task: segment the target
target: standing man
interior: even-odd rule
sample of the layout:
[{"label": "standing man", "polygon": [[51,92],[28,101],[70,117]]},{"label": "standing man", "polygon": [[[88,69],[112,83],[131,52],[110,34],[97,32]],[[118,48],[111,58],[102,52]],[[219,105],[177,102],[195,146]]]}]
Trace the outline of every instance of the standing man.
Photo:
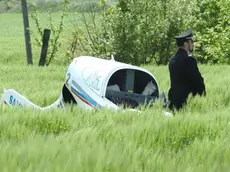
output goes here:
[{"label": "standing man", "polygon": [[197,95],[206,95],[205,85],[204,82],[203,78],[200,73],[198,68],[196,59],[194,58],[190,55],[193,51],[194,46],[193,43],[192,34],[192,30],[191,28],[184,33],[180,35],[175,37],[177,46],[178,48],[177,52],[170,58],[170,61],[168,66],[170,75],[170,88],[168,94],[169,104],[169,108],[173,111],[175,107],[178,110],[182,108],[187,102],[187,100],[188,96],[191,92],[193,96]]}]

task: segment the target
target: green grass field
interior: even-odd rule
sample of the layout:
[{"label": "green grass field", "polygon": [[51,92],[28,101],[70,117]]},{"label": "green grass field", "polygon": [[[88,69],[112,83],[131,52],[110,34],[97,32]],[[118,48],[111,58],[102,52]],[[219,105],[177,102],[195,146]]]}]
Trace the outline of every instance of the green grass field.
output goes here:
[{"label": "green grass field", "polygon": [[[163,117],[161,102],[157,102],[152,108],[145,109],[140,116],[133,112],[119,113],[112,112],[105,109],[98,112],[80,110],[80,107],[69,108],[65,110],[54,110],[45,112],[33,111],[23,109],[4,107],[0,106],[0,172],[17,171],[44,171],[66,172],[77,171],[138,171],[154,172],[165,171],[179,171],[183,172],[198,171],[214,171],[229,171],[230,149],[229,142],[230,132],[230,93],[229,89],[230,81],[230,66],[209,66],[201,65],[200,69],[205,81],[208,96],[201,98],[197,97],[189,101],[189,105],[182,111],[172,118]],[[37,67],[40,50],[33,47],[34,66],[27,66],[22,19],[22,14],[10,14],[2,13],[0,17],[0,71],[1,75],[0,84],[0,90],[12,88],[19,92],[37,105],[44,106],[51,104],[58,98],[65,79],[65,72],[68,66],[53,63],[48,67]],[[142,66],[154,74],[160,86],[160,92],[169,90],[169,75],[167,66]],[[62,39],[67,42],[72,30],[69,16]],[[46,14],[42,14],[45,28]],[[64,47],[59,53],[64,53]]]}]

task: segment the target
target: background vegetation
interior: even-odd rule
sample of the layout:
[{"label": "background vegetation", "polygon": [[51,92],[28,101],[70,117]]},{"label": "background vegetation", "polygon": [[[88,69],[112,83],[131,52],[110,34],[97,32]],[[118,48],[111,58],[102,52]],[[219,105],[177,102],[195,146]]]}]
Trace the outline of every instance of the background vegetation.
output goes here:
[{"label": "background vegetation", "polygon": [[[167,0],[161,1],[119,1],[107,3],[100,1],[100,5],[96,4],[97,10],[90,8],[82,8],[78,11],[73,9],[72,1],[60,4],[55,1],[36,1],[35,5],[29,2],[32,46],[34,66],[25,66],[26,58],[22,15],[20,11],[20,3],[0,0],[2,4],[12,2],[8,10],[1,5],[0,24],[0,90],[12,88],[19,92],[37,105],[44,106],[51,104],[58,98],[65,78],[65,72],[70,60],[75,56],[92,54],[107,58],[114,52],[118,60],[140,65],[151,72],[156,77],[160,87],[160,92],[169,90],[169,77],[167,65],[156,65],[160,64],[167,64],[168,58],[175,50],[174,35],[181,33],[189,27],[193,28],[196,35],[196,47],[195,56],[202,64],[198,64],[205,81],[207,92],[207,97],[190,99],[187,107],[173,118],[164,118],[162,111],[162,104],[158,101],[152,108],[144,109],[141,115],[130,112],[112,112],[105,109],[98,112],[82,110],[78,107],[69,107],[65,110],[56,110],[43,112],[0,106],[0,171],[117,171],[224,171],[228,171],[230,154],[229,150],[229,116],[230,94],[229,90],[230,80],[228,60],[229,48],[229,11],[228,1],[216,1],[206,0],[189,2],[176,0],[176,2]],[[54,58],[49,66],[37,67],[41,49],[41,36],[39,29],[49,28],[52,30],[51,41],[58,37],[58,42],[50,42],[49,52],[57,45]]]},{"label": "background vegetation", "polygon": [[[195,50],[194,55],[200,63],[219,64],[229,64],[230,46],[230,18],[229,14],[230,10],[230,0],[224,0],[217,1],[213,0],[196,0],[192,1],[186,0],[118,0],[83,1],[62,0],[28,0],[28,6],[31,17],[31,22],[36,23],[36,28],[31,29],[31,33],[37,30],[40,36],[36,39],[41,42],[43,28],[45,27],[40,25],[43,23],[44,18],[39,19],[41,13],[47,12],[51,13],[60,12],[60,22],[54,25],[52,17],[47,18],[50,26],[52,37],[50,46],[51,58],[56,58],[59,56],[63,61],[70,60],[74,57],[84,54],[92,55],[107,58],[113,54],[117,60],[137,65],[146,64],[151,64],[164,65],[168,63],[168,59],[176,50],[174,36],[181,34],[189,28],[193,28],[195,38]],[[1,12],[20,12],[20,0],[8,0],[10,1],[1,0]],[[65,53],[62,57],[55,53],[59,50],[61,33],[66,30],[72,29],[72,34],[65,46]],[[67,15],[75,15],[70,25],[65,28],[65,19]]]}]

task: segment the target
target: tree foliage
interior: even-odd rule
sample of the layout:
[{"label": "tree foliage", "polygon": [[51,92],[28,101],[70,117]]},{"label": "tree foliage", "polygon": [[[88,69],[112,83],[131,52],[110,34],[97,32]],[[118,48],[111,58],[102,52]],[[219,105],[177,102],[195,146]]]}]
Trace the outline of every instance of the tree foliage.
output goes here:
[{"label": "tree foliage", "polygon": [[[190,5],[190,1],[185,1],[177,0],[173,1],[161,0],[162,1],[156,0],[138,0],[134,1],[128,0],[119,0],[116,9],[116,13],[108,15],[108,17],[113,25],[112,31],[115,38],[113,43],[114,45],[114,50],[117,54],[118,60],[138,65],[153,62],[157,64],[166,64],[170,55],[174,51],[173,44],[174,44],[173,35],[178,33],[182,30],[181,25],[186,21],[186,17],[190,14],[189,9],[185,6]],[[181,15],[181,12],[173,13],[176,12],[172,9],[176,8],[178,3],[182,4],[181,5],[181,11],[185,12],[185,15]]]},{"label": "tree foliage", "polygon": [[[66,59],[70,60],[78,55],[92,55],[104,58],[108,57],[113,53],[117,61],[134,64],[134,65],[151,64],[163,65],[167,64],[170,57],[176,51],[175,36],[182,33],[191,27],[195,36],[195,50],[193,55],[201,63],[206,63],[217,64],[221,63],[230,64],[230,0],[221,0],[217,1],[213,0],[126,0],[119,0],[111,4],[111,1],[101,0],[96,4],[94,0],[91,4],[87,1],[76,8],[78,17],[81,13],[81,22],[76,19],[73,35],[69,47],[66,51]],[[11,8],[12,4],[20,0],[0,0],[0,3],[5,3]],[[69,10],[77,2],[69,0],[66,4]],[[52,44],[53,48],[56,53],[58,43],[57,41]],[[57,33],[55,37],[59,39],[59,32],[53,29],[53,33]],[[62,22],[60,25],[59,31],[63,31]]]},{"label": "tree foliage", "polygon": [[195,8],[194,13],[196,17],[194,21],[194,28],[196,31],[197,36],[197,40],[196,47],[197,45],[197,50],[196,54],[199,61],[203,63],[213,63],[211,64],[220,63],[228,63],[229,65],[230,59],[230,19],[230,0],[222,0],[218,1],[212,0],[197,0],[196,10]]},{"label": "tree foliage", "polygon": [[[75,33],[80,34],[84,29],[87,30],[88,36],[81,34],[82,39],[76,38],[80,42],[79,46],[89,44],[88,50],[85,45],[84,51],[90,54],[100,56],[107,56],[114,52],[116,60],[137,65],[153,63],[160,65],[161,64],[167,64],[170,57],[176,50],[176,47],[174,37],[191,27],[195,34],[195,50],[194,54],[200,63],[229,63],[230,47],[229,39],[230,37],[229,15],[230,9],[230,0],[224,0],[217,1],[213,0],[196,0],[192,1],[186,0],[120,0],[114,5],[103,9],[99,21],[99,25],[95,25],[95,17],[93,20],[94,25],[90,26],[89,21],[86,21],[83,28],[77,27]],[[102,0],[99,2],[105,6],[106,1]]]}]

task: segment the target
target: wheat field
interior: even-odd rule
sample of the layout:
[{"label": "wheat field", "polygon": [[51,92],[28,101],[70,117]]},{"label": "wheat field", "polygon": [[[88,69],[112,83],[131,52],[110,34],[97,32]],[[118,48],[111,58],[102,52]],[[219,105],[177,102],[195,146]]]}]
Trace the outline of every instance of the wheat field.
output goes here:
[{"label": "wheat field", "polygon": [[[208,96],[189,99],[189,105],[172,118],[166,118],[162,113],[162,102],[157,102],[151,107],[146,109],[139,115],[134,112],[115,112],[104,109],[100,111],[89,111],[83,110],[78,107],[69,107],[65,110],[53,110],[44,112],[0,106],[0,171],[4,172],[13,171],[18,172],[41,171],[46,172],[97,171],[139,171],[153,172],[166,171],[170,172],[175,171],[187,172],[196,171],[229,171],[230,149],[229,143],[230,119],[230,93],[229,89],[230,81],[230,66],[224,65],[198,65],[204,78]],[[47,67],[37,67],[40,50],[33,47],[34,66],[26,66],[26,59],[22,15],[18,13],[1,13],[0,18],[1,23],[0,28],[0,94],[6,89],[13,88],[38,106],[45,106],[50,104],[58,98],[65,79],[66,64],[54,63]],[[141,66],[150,71],[157,79],[161,92],[169,90],[169,75],[167,66]],[[67,42],[71,31],[71,24],[68,19],[66,23],[67,27],[61,38]],[[64,47],[60,52],[64,52]]]}]

